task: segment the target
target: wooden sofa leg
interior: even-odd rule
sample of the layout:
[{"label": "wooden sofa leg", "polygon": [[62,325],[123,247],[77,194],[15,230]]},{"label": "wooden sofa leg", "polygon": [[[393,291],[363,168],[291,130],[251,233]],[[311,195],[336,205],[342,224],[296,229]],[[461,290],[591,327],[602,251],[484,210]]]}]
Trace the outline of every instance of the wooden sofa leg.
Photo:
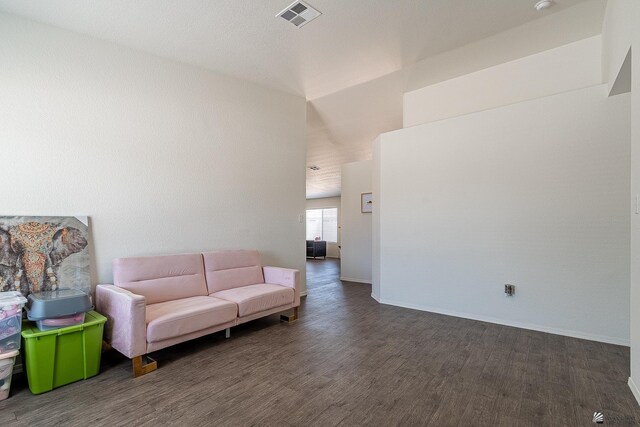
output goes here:
[{"label": "wooden sofa leg", "polygon": [[133,374],[134,378],[136,378],[151,372],[155,371],[157,368],[157,362],[149,357],[147,355],[148,363],[143,364],[142,356],[137,356],[132,359],[133,367]]},{"label": "wooden sofa leg", "polygon": [[281,315],[280,318],[283,321],[287,321],[285,322],[291,323],[297,320],[298,318],[298,308],[300,307],[295,307],[294,306],[292,315]]}]

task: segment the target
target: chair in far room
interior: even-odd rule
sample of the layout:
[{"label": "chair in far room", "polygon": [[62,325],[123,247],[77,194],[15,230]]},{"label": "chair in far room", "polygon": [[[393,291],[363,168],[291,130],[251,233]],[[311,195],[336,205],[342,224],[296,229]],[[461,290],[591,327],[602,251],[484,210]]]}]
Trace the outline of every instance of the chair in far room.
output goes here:
[{"label": "chair in far room", "polygon": [[326,241],[306,240],[306,258],[314,258],[321,257],[326,260]]}]

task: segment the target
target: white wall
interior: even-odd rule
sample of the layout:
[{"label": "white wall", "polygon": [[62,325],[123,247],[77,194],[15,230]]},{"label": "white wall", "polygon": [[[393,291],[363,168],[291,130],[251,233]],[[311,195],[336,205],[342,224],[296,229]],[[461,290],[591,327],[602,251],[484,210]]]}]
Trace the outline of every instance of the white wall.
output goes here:
[{"label": "white wall", "polygon": [[337,242],[327,242],[327,257],[336,258],[340,258],[341,232],[341,197],[326,197],[328,198],[306,199],[306,209],[337,208],[338,221]]},{"label": "white wall", "polygon": [[633,33],[638,24],[632,18],[634,11],[636,0],[609,0],[607,4],[603,25],[602,40],[603,47],[602,51],[602,68],[605,79],[611,89],[622,66],[624,60],[632,44]]},{"label": "white wall", "polygon": [[304,99],[52,27],[0,14],[0,140],[2,155],[0,204],[3,215],[90,215],[92,232],[93,283],[111,281],[111,260],[116,257],[198,251],[226,248],[256,248],[262,251],[265,263],[300,269],[304,283],[304,224],[297,219],[305,210],[305,149],[304,132],[306,108]]},{"label": "white wall", "polygon": [[469,113],[511,104],[527,100],[602,83],[602,73],[601,56],[602,40],[599,35],[475,72],[416,90],[404,94],[404,128]]},{"label": "white wall", "polygon": [[[341,193],[342,227],[341,280],[368,283],[372,283],[372,213],[361,213],[361,193],[372,192],[372,161],[368,160],[360,162],[349,163],[342,165],[342,188]],[[376,202],[374,198],[374,211]]]},{"label": "white wall", "polygon": [[433,84],[521,58],[601,34],[606,2],[602,0],[587,0],[565,9],[552,13],[511,29],[426,59],[418,62],[409,68],[405,91],[413,91]]},{"label": "white wall", "polygon": [[[376,301],[380,302],[380,288],[381,266],[381,261],[380,257],[382,244],[381,240],[381,210],[376,207],[372,213],[372,292],[372,296]],[[381,136],[379,136],[372,142],[372,152],[373,156],[372,165],[372,195],[374,200],[379,201],[380,197],[381,155],[380,156],[381,144]]]},{"label": "white wall", "polygon": [[640,20],[640,3],[635,2],[631,20],[635,23],[632,42],[635,49],[635,55],[632,55],[632,104],[631,113],[632,121],[631,188],[631,198],[636,208],[632,216],[631,231],[632,248],[631,253],[631,297],[630,301],[631,307],[631,375],[634,394],[640,404],[640,208],[636,206],[640,198],[640,28],[637,24]]},{"label": "white wall", "polygon": [[[382,134],[374,180],[379,180],[378,199],[380,255],[380,300],[386,303],[627,345],[629,341],[629,101],[628,94],[607,99],[607,85],[602,85]],[[510,299],[503,294],[504,283],[516,284],[516,295]]]},{"label": "white wall", "polygon": [[631,64],[631,180],[630,196],[631,204],[631,225],[630,236],[631,240],[630,261],[630,326],[631,348],[631,375],[629,379],[629,386],[640,404],[640,214],[638,214],[637,201],[640,194],[640,63],[640,3],[636,0],[608,0],[603,32],[603,68],[610,88],[613,87],[629,49],[632,49]]}]

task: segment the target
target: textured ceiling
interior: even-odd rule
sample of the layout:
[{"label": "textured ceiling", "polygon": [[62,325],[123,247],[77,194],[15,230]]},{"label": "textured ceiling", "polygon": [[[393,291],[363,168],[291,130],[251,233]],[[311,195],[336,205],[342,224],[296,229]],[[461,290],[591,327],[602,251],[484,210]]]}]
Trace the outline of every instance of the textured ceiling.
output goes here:
[{"label": "textured ceiling", "polygon": [[[385,75],[415,61],[521,24],[540,16],[533,8],[533,0],[309,0],[310,4],[324,14],[301,29],[274,15],[290,4],[289,0],[106,0],[0,0],[0,10],[118,43],[302,95],[312,99]],[[582,0],[557,0],[556,11]]]},{"label": "textured ceiling", "polygon": [[307,165],[315,165],[321,168],[316,171],[307,169],[307,198],[328,197],[340,195],[341,185],[341,164],[371,159],[371,142],[381,133],[401,128],[403,119],[402,114],[402,95],[405,84],[404,73],[397,72],[338,92],[334,94],[307,102]]},{"label": "textured ceiling", "polygon": [[[379,133],[401,127],[402,78],[382,78],[421,60],[542,17],[533,7],[534,0],[308,0],[324,14],[301,29],[274,15],[292,3],[288,0],[98,0],[0,0],[0,10],[162,56],[304,96],[310,101],[308,124],[309,164],[317,163],[323,168],[317,173],[308,170],[308,198],[340,194],[339,172],[341,163],[371,158],[370,142]],[[556,0],[557,5],[545,13],[555,13],[584,0]],[[346,95],[335,94],[345,89]]]}]

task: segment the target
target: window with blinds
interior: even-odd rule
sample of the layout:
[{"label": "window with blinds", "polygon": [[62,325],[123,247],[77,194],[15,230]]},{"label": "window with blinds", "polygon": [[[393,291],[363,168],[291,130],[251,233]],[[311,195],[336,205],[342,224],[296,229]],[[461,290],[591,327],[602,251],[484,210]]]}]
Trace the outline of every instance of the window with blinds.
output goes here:
[{"label": "window with blinds", "polygon": [[316,240],[317,238],[329,242],[337,242],[337,232],[338,228],[337,213],[337,208],[328,208],[324,209],[311,209],[306,211],[306,240]]}]

